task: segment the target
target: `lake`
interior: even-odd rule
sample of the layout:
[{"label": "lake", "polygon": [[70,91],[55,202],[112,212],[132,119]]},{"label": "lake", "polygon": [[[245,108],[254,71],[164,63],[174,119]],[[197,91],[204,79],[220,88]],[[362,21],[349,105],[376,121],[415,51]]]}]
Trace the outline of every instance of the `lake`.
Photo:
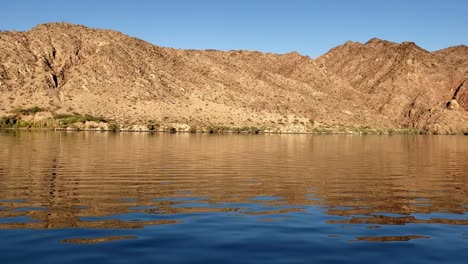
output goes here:
[{"label": "lake", "polygon": [[0,131],[0,263],[315,263],[466,263],[468,256],[468,136],[375,136],[337,135],[236,135],[132,133]]}]

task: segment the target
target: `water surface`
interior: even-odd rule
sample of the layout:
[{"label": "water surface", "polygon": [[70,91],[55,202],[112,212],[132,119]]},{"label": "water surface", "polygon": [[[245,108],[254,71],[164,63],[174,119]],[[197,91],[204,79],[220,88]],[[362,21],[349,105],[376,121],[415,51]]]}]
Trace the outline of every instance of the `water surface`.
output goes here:
[{"label": "water surface", "polygon": [[397,263],[466,263],[468,254],[468,136],[404,136],[212,135],[127,133],[47,132],[2,131],[0,138],[0,263],[108,263],[248,263],[361,262]]}]

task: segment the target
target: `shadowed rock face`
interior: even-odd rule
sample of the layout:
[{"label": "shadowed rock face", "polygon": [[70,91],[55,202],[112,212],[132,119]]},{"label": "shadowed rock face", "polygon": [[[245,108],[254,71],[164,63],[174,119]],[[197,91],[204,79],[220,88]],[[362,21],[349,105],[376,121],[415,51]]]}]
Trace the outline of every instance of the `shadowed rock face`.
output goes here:
[{"label": "shadowed rock face", "polygon": [[[466,47],[449,49],[431,53],[408,41],[400,44],[374,39],[364,44],[349,42],[337,47],[315,60],[297,53],[277,54],[248,51],[181,50],[161,47],[109,30],[100,30],[64,23],[41,24],[27,32],[0,32],[0,115],[18,107],[39,106],[58,113],[73,112],[103,116],[126,124],[147,124],[150,119],[160,124],[169,123],[187,124],[191,126],[221,125],[228,126],[259,126],[269,128],[281,128],[287,131],[305,132],[319,126],[337,127],[341,126],[387,128],[410,127],[445,132],[462,132],[468,129],[466,84],[460,88],[455,99],[454,94],[466,78],[466,55]],[[446,104],[453,99],[461,106],[457,109],[448,109]]]}]

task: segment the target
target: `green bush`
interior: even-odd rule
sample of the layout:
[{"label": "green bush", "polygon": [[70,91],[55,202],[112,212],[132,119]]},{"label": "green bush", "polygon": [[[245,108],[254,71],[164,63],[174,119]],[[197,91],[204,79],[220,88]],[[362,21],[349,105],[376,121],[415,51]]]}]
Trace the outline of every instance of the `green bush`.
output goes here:
[{"label": "green bush", "polygon": [[0,118],[0,128],[16,128],[31,127],[31,123],[26,121],[24,121],[15,116],[5,116]]}]

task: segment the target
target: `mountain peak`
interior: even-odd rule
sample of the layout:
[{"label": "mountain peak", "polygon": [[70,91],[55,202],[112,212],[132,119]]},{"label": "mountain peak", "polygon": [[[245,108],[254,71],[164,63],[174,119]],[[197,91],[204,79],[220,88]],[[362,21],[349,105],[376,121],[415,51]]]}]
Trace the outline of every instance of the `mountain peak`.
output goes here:
[{"label": "mountain peak", "polygon": [[365,44],[379,43],[385,41],[376,37],[373,38],[369,39]]},{"label": "mountain peak", "polygon": [[302,58],[309,57],[304,55],[303,55],[296,51],[292,51],[283,55],[286,55],[284,56],[295,58]]},{"label": "mountain peak", "polygon": [[370,45],[387,44],[397,44],[394,42],[390,42],[392,41],[385,40],[375,37],[371,39],[366,42],[365,45],[369,46]]},{"label": "mountain peak", "polygon": [[399,46],[405,49],[409,49],[416,50],[426,53],[430,53],[430,52],[419,46],[414,42],[407,41],[403,41]]},{"label": "mountain peak", "polygon": [[75,24],[74,24],[66,22],[50,22],[46,23],[38,24],[30,30],[39,30],[43,29],[62,28],[83,28],[81,29],[87,28],[87,29],[89,28],[83,25]]}]

